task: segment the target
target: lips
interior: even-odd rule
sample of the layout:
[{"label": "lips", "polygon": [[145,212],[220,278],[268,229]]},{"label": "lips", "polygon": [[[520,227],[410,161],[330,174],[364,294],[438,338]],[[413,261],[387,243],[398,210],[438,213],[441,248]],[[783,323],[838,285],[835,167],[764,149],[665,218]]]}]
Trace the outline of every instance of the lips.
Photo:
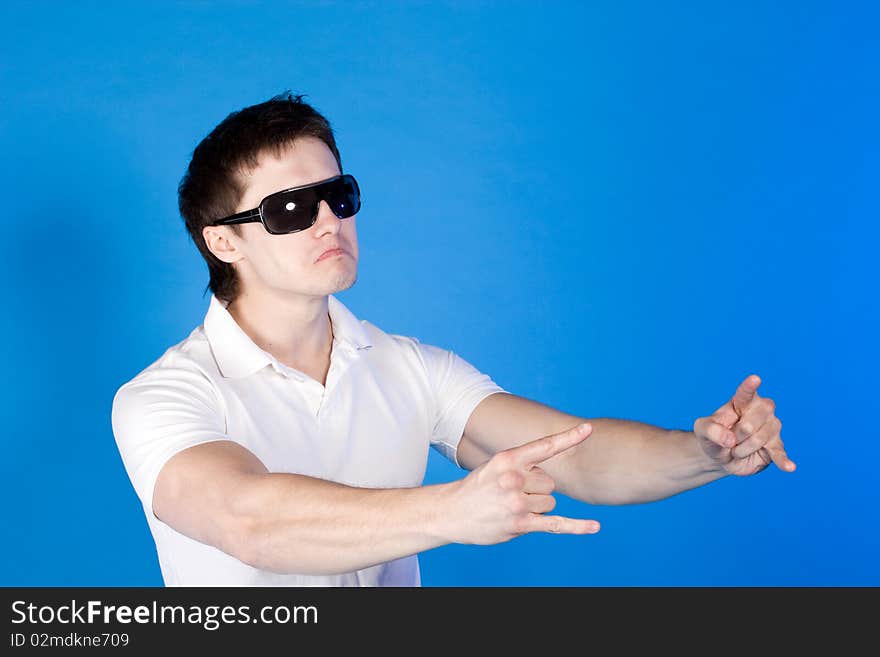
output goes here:
[{"label": "lips", "polygon": [[336,255],[342,255],[347,253],[339,247],[334,247],[327,250],[320,255],[316,261],[317,262],[326,258],[335,256]]}]

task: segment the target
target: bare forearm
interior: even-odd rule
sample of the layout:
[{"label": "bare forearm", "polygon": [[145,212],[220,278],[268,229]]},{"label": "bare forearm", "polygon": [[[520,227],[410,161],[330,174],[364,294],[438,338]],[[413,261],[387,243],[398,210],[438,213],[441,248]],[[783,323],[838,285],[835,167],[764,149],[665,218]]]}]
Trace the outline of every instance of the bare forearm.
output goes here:
[{"label": "bare forearm", "polygon": [[357,488],[297,474],[270,473],[256,476],[244,487],[238,502],[237,515],[243,522],[241,557],[255,567],[281,573],[326,574],[348,572],[416,553],[448,543],[439,500],[446,488],[446,484],[409,488]]},{"label": "bare forearm", "polygon": [[576,449],[565,473],[564,491],[573,497],[592,504],[616,505],[641,503],[659,500],[722,478],[726,473],[704,453],[692,432],[665,429],[636,421],[610,418],[596,418],[587,420],[594,426],[590,437]]}]

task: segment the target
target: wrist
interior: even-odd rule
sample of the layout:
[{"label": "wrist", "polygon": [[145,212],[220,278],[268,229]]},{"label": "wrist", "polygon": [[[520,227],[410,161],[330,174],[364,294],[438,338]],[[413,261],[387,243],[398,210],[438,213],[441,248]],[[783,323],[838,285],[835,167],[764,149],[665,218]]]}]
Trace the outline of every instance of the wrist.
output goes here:
[{"label": "wrist", "polygon": [[[707,474],[719,478],[729,473],[724,466],[723,462],[718,458],[713,456],[704,446],[706,439],[700,437],[693,431],[682,432],[687,434],[695,454],[700,469]],[[716,453],[720,456],[722,450],[718,449]]]},{"label": "wrist", "polygon": [[454,481],[446,483],[433,485],[423,488],[430,497],[427,502],[431,510],[428,531],[436,538],[444,543],[461,543],[460,521],[461,515],[457,508],[457,497],[461,482]]}]

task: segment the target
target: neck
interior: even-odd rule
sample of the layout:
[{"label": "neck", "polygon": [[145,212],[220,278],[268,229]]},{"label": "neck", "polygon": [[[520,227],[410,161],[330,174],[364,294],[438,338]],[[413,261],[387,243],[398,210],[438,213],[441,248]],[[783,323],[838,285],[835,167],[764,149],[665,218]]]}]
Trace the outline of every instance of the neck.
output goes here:
[{"label": "neck", "polygon": [[328,357],[332,346],[332,326],[329,316],[327,296],[311,296],[286,293],[279,294],[264,290],[243,292],[226,308],[243,331],[260,347],[286,365],[299,369]]}]

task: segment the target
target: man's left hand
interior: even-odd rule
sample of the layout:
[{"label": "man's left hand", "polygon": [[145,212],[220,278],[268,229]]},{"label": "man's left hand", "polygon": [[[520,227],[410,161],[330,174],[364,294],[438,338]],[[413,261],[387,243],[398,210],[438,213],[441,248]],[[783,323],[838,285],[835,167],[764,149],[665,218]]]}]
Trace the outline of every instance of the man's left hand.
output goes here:
[{"label": "man's left hand", "polygon": [[710,416],[699,418],[695,421],[693,430],[704,451],[730,474],[742,476],[754,474],[766,468],[773,461],[783,472],[793,472],[797,466],[788,458],[780,437],[782,423],[775,415],[775,403],[769,397],[760,397],[756,392],[762,381],[758,375],[750,375],[740,384],[732,398]]}]

